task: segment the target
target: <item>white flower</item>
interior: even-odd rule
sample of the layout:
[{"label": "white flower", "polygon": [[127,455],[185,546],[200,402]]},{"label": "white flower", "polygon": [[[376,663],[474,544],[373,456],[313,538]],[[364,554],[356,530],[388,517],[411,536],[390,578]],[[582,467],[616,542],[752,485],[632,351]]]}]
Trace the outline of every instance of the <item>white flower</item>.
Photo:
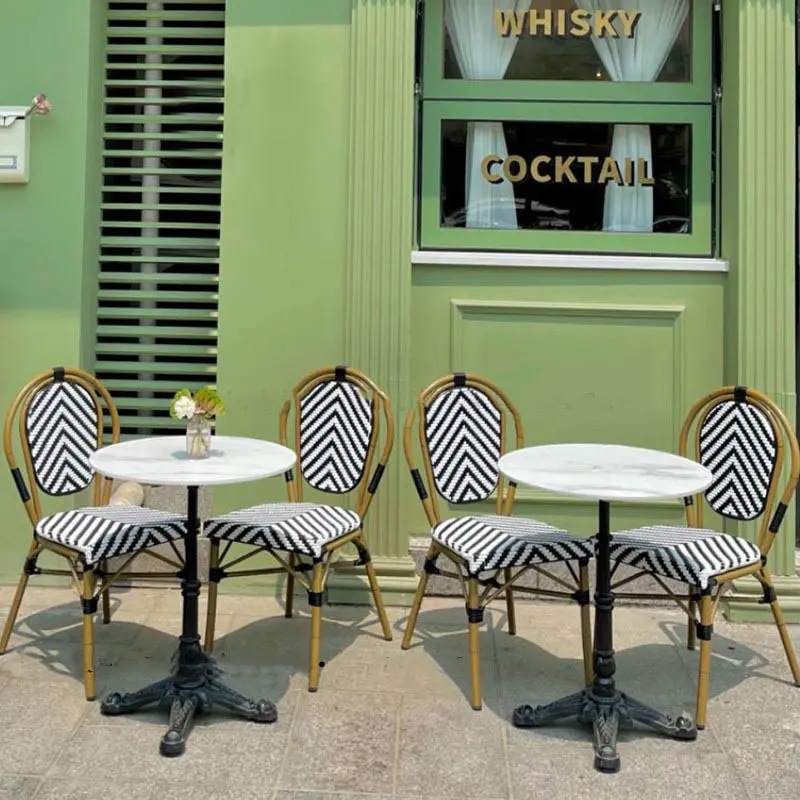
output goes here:
[{"label": "white flower", "polygon": [[178,419],[187,419],[193,417],[196,411],[196,406],[193,399],[187,396],[182,396],[174,403],[174,412]]}]

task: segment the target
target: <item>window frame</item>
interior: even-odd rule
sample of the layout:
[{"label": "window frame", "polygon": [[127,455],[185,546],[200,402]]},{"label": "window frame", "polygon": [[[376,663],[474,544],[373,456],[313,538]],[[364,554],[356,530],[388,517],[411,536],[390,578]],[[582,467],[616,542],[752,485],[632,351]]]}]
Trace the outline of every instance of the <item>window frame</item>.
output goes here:
[{"label": "window frame", "polygon": [[445,0],[426,0],[423,21],[424,28],[423,85],[423,100],[455,100],[462,99],[485,100],[568,101],[644,103],[648,104],[669,103],[711,103],[713,95],[712,78],[713,69],[712,38],[713,0],[692,0],[691,23],[692,29],[691,82],[682,83],[589,81],[567,80],[483,80],[449,79],[444,77],[445,26],[444,19]]},{"label": "window frame", "polygon": [[[507,101],[484,103],[460,100],[427,100],[424,105],[421,146],[420,248],[426,249],[559,252],[564,251],[615,254],[672,255],[709,257],[713,252],[713,199],[712,107],[704,105],[512,102]],[[577,123],[584,122],[618,124],[687,124],[691,126],[691,232],[687,234],[540,230],[441,227],[441,190],[442,142],[441,128],[443,120]]]}]

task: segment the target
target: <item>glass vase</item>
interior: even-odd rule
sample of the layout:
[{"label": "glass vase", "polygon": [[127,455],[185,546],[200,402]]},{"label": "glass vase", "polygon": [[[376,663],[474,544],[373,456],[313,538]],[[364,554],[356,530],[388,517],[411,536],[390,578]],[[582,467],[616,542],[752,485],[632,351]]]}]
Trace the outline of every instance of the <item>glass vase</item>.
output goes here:
[{"label": "glass vase", "polygon": [[199,459],[208,458],[210,454],[211,440],[211,423],[209,419],[200,416],[190,417],[187,423],[186,436],[186,451],[189,459]]}]

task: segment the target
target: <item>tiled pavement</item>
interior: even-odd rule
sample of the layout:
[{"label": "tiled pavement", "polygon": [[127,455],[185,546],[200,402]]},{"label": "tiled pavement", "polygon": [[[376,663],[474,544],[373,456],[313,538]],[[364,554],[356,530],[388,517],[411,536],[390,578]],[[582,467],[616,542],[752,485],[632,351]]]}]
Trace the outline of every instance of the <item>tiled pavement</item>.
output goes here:
[{"label": "tiled pavement", "polygon": [[[253,597],[221,596],[217,655],[230,683],[249,695],[267,696],[277,702],[280,716],[276,725],[260,726],[215,714],[198,720],[183,757],[167,760],[157,753],[166,715],[152,711],[121,718],[102,718],[97,703],[84,702],[81,682],[80,607],[67,590],[30,588],[10,652],[0,658],[0,798],[173,800],[186,799],[351,800],[355,798],[576,798],[673,798],[689,796],[796,798],[800,796],[800,690],[793,688],[774,627],[716,624],[708,727],[694,743],[673,742],[639,730],[621,733],[622,772],[603,776],[593,771],[589,732],[571,724],[535,731],[514,729],[507,720],[518,701],[546,701],[578,689],[582,680],[577,608],[553,603],[519,603],[517,637],[505,633],[502,603],[488,615],[481,639],[485,710],[476,713],[468,706],[468,658],[463,606],[453,599],[431,599],[422,609],[416,646],[404,653],[398,644],[405,610],[389,609],[396,640],[383,642],[374,614],[366,608],[325,607],[320,692],[305,692],[309,622],[304,610],[288,621],[276,600]],[[101,696],[111,689],[131,690],[165,675],[180,621],[180,595],[174,590],[117,591],[111,625],[97,625],[97,675]],[[697,653],[685,651],[683,619],[671,609],[618,608],[616,638],[619,685],[632,695],[666,709],[693,709]],[[5,616],[12,590],[0,587],[0,612]]]}]

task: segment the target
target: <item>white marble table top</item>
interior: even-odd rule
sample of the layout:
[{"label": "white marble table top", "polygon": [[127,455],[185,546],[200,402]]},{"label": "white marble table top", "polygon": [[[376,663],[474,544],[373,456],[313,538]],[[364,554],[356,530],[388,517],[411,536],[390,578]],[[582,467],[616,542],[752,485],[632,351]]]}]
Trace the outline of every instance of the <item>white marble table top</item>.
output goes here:
[{"label": "white marble table top", "polygon": [[91,456],[90,462],[93,469],[103,475],[120,480],[128,480],[147,485],[199,486],[241,483],[280,475],[293,467],[296,461],[296,454],[288,448],[275,443],[243,437],[212,436],[209,458],[202,459],[188,459],[186,452],[185,436],[165,436],[133,440],[101,448]]},{"label": "white marble table top", "polygon": [[531,447],[511,452],[501,458],[498,465],[501,472],[515,483],[551,492],[606,501],[620,500],[628,501],[679,498],[703,492],[713,480],[712,472],[692,460],[663,452],[619,445],[574,443]]}]

